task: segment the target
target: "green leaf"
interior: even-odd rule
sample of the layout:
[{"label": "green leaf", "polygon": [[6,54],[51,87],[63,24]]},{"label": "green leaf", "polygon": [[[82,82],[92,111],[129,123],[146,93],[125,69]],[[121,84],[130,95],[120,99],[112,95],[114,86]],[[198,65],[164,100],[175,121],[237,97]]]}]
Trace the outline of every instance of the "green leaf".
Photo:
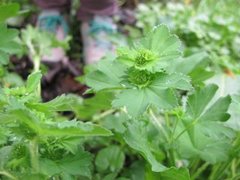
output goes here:
[{"label": "green leaf", "polygon": [[92,157],[90,153],[86,152],[80,152],[75,156],[71,156],[73,155],[67,156],[63,159],[59,161],[59,164],[61,168],[63,171],[72,175],[80,175],[85,176],[90,178],[91,176],[91,169],[90,171]]},{"label": "green leaf", "polygon": [[88,86],[89,86],[95,90],[98,91],[104,89],[118,88],[121,87],[120,82],[121,82],[121,78],[124,74],[125,69],[124,66],[117,62],[110,59],[103,59],[105,60],[101,60],[97,65],[97,69],[86,75],[85,79]]},{"label": "green leaf", "polygon": [[49,178],[47,177],[46,176],[42,174],[38,174],[26,173],[20,173],[22,174],[18,174],[18,178],[20,179],[29,180],[40,180],[38,179],[42,180],[46,180]]},{"label": "green leaf", "polygon": [[165,180],[189,180],[191,179],[189,173],[188,169],[186,168],[180,168],[178,169],[174,167],[173,167],[171,168],[170,168],[162,172],[158,173],[148,172],[147,175],[147,179],[152,180],[160,180],[158,179]]},{"label": "green leaf", "polygon": [[0,65],[6,65],[8,62],[9,55],[14,54],[20,52],[21,48],[19,44],[17,43],[16,43],[15,39],[18,35],[18,31],[13,29],[8,29],[5,24],[1,24],[0,22]]},{"label": "green leaf", "polygon": [[38,87],[40,83],[42,76],[41,72],[35,72],[31,74],[28,76],[26,87],[27,88],[27,92],[31,93],[32,92],[36,91],[36,90]]},{"label": "green leaf", "polygon": [[16,16],[20,8],[19,4],[15,3],[10,3],[12,4],[1,4],[0,7],[0,22],[2,22],[9,18],[10,17]]},{"label": "green leaf", "polygon": [[151,166],[152,167],[152,171],[156,172],[160,172],[166,170],[166,167],[157,161],[154,155],[151,151],[150,145],[147,137],[147,133],[146,126],[142,125],[141,122],[136,122],[134,123],[128,124],[127,129],[123,136],[125,141],[129,146],[142,154],[142,155],[148,162]]},{"label": "green leaf", "polygon": [[180,47],[181,43],[177,36],[171,34],[167,26],[163,25],[159,25],[154,28],[146,37],[142,39],[138,42],[131,48],[122,48],[118,50],[118,60],[127,66],[132,67],[143,70],[147,70],[151,72],[160,72],[164,69],[171,65],[172,61],[181,55]]},{"label": "green leaf", "polygon": [[207,58],[208,56],[209,55],[205,52],[198,52],[183,58],[179,58],[174,64],[173,62],[171,66],[168,66],[167,71],[169,73],[181,73],[187,75],[188,75],[191,77],[193,84],[198,84],[208,79],[214,75],[214,72],[210,71],[207,71],[206,68],[207,67],[209,62]]},{"label": "green leaf", "polygon": [[128,174],[128,176],[129,176],[131,180],[145,180],[145,162],[143,161],[134,161],[131,165],[131,166],[126,169],[126,174]]},{"label": "green leaf", "polygon": [[157,76],[156,80],[154,80],[150,87],[156,87],[158,89],[171,89],[169,88],[184,90],[192,90],[193,88],[190,82],[191,81],[189,77],[183,74],[179,73],[175,73],[169,74],[162,73]]},{"label": "green leaf", "polygon": [[103,180],[107,180],[118,179],[117,177],[117,173],[111,173],[103,177]]},{"label": "green leaf", "polygon": [[180,154],[185,158],[190,158],[199,157],[204,160],[211,163],[215,163],[227,160],[228,158],[228,152],[231,146],[230,143],[234,136],[233,130],[229,128],[222,122],[228,120],[230,116],[227,112],[232,99],[228,96],[219,99],[214,103],[209,106],[217,90],[217,86],[213,85],[209,85],[204,88],[197,91],[188,98],[187,107],[185,114],[182,118],[182,121],[178,125],[176,129],[175,137],[178,137],[177,142],[177,149]]},{"label": "green leaf", "polygon": [[225,121],[229,119],[230,118],[230,114],[227,113],[229,106],[231,102],[231,97],[229,96],[225,96],[227,97],[220,98],[205,112],[203,116],[201,116],[200,120],[205,121]]},{"label": "green leaf", "polygon": [[169,65],[168,71],[172,72],[171,73],[175,72],[182,73],[186,75],[192,72],[202,61],[206,60],[207,55],[208,56],[206,52],[199,52],[183,58],[179,58],[178,61],[170,66]]},{"label": "green leaf", "polygon": [[25,83],[21,76],[20,76],[16,73],[14,72],[10,72],[12,73],[7,73],[3,78],[3,80],[5,83],[10,85],[10,87],[19,87],[24,86]]},{"label": "green leaf", "polygon": [[40,159],[40,162],[41,172],[45,174],[50,176],[58,174],[60,175],[63,171],[65,174],[74,175],[79,175],[91,178],[91,165],[92,157],[90,153],[82,151],[80,151],[75,155],[68,155],[63,158],[63,159],[56,161],[51,160],[47,159]]},{"label": "green leaf", "polygon": [[148,34],[147,37],[141,40],[141,44],[143,47],[151,50],[158,53],[159,55],[160,60],[159,63],[161,63],[161,61],[169,61],[178,57],[181,55],[180,46],[181,48],[181,43],[178,37],[174,35],[171,34],[167,26],[163,25],[159,25],[153,29],[153,31]]},{"label": "green leaf", "polygon": [[194,94],[189,97],[187,104],[187,113],[191,115],[194,118],[196,118],[200,116],[203,112],[206,107],[206,106],[214,96],[218,88],[216,85],[208,85],[208,86]]},{"label": "green leaf", "polygon": [[2,145],[6,143],[7,142],[7,138],[10,134],[6,128],[2,127],[0,127],[0,145]]},{"label": "green leaf", "polygon": [[97,93],[91,98],[84,99],[83,103],[82,104],[77,106],[75,112],[79,118],[84,119],[89,119],[95,115],[111,108],[111,103],[114,96],[113,97],[113,93],[107,92],[101,92],[101,91]]},{"label": "green leaf", "polygon": [[194,84],[199,84],[206,80],[207,80],[212,77],[213,77],[215,73],[213,71],[209,71],[204,68],[197,68],[193,70],[189,75],[191,77],[193,85]]},{"label": "green leaf", "polygon": [[160,173],[160,175],[161,179],[166,180],[175,180],[177,176],[178,180],[190,180],[190,177],[189,172],[187,168],[178,168],[180,169],[175,168],[171,168],[165,171]]},{"label": "green leaf", "polygon": [[41,129],[39,130],[39,134],[42,136],[52,136],[56,137],[61,136],[59,137],[68,136],[110,136],[112,135],[111,131],[108,130],[98,125],[96,125],[89,123],[84,123],[77,121],[65,121],[61,122],[48,124],[45,124],[41,125]]},{"label": "green leaf", "polygon": [[9,117],[13,120],[18,120],[22,123],[23,123],[26,128],[22,130],[31,132],[31,135],[50,136],[56,137],[60,137],[69,136],[67,137],[76,136],[80,136],[78,137],[87,136],[108,136],[112,135],[111,131],[108,130],[98,125],[96,125],[89,123],[85,123],[77,121],[70,121],[42,123],[41,122],[33,113],[25,110],[23,110],[17,109],[19,110],[14,110],[10,111],[10,113]]},{"label": "green leaf", "polygon": [[44,113],[47,115],[53,115],[53,112],[70,111],[77,113],[79,107],[82,106],[82,101],[83,101],[81,97],[73,94],[66,94],[68,95],[62,94],[64,95],[59,96],[52,100],[48,102],[44,103],[37,103],[39,102],[33,103],[34,102],[28,103],[25,105],[28,107]]},{"label": "green leaf", "polygon": [[240,115],[240,95],[235,95],[233,96],[232,97],[232,101],[233,101],[231,105],[230,104],[229,112],[231,115],[231,116],[230,120],[226,122],[227,126],[228,126],[235,130],[240,131],[240,123],[239,119]]},{"label": "green leaf", "polygon": [[16,107],[16,109],[14,109],[10,110],[6,116],[7,117],[11,118],[12,121],[17,120],[19,123],[21,128],[21,125],[23,125],[21,129],[20,127],[19,129],[21,132],[22,130],[24,135],[24,132],[28,132],[33,136],[37,135],[38,134],[40,129],[39,122],[38,118],[32,113],[24,109],[21,109],[25,107],[19,107],[21,108]]},{"label": "green leaf", "polygon": [[9,55],[6,53],[0,50],[0,64],[3,65],[7,65],[8,63]]},{"label": "green leaf", "polygon": [[81,97],[73,94],[64,95],[64,94],[60,96],[59,96],[52,100],[48,102],[42,104],[42,106],[46,108],[51,111],[74,111],[78,106],[82,105],[82,101],[83,101]]},{"label": "green leaf", "polygon": [[116,107],[126,107],[129,114],[133,116],[134,117],[136,117],[143,114],[150,105],[153,105],[159,108],[166,109],[171,109],[177,106],[178,105],[177,100],[173,91],[169,90],[165,90],[159,89],[155,87],[150,87],[152,88],[138,89],[131,89],[122,91],[121,93],[116,96],[116,98],[113,102],[113,106]]},{"label": "green leaf", "polygon": [[128,120],[128,116],[126,114],[120,113],[121,114],[114,115],[110,115],[108,116],[102,120],[102,125],[108,129],[113,130],[118,133],[122,133],[124,132],[126,128],[125,129],[124,122],[125,124]]},{"label": "green leaf", "polygon": [[95,163],[97,168],[99,172],[105,171],[108,169],[112,172],[116,172],[121,170],[123,167],[123,165],[125,160],[125,156],[122,150],[119,146],[113,145],[110,146],[105,148],[99,151],[96,157]]},{"label": "green leaf", "polygon": [[10,146],[6,145],[5,146],[0,148],[0,169],[3,169],[9,161],[13,147],[14,146]]}]

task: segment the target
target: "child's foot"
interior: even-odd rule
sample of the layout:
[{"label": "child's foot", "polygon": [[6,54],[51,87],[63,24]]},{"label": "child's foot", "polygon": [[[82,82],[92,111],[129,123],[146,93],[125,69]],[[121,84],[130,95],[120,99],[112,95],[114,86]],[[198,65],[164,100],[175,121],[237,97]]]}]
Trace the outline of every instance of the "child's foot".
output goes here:
[{"label": "child's foot", "polygon": [[84,60],[86,64],[91,64],[98,61],[102,58],[108,53],[114,53],[115,49],[114,45],[111,42],[111,35],[115,34],[117,31],[117,26],[113,23],[112,18],[108,17],[100,16],[95,16],[93,20],[89,22],[83,22],[81,26],[81,31],[83,40],[84,54]]},{"label": "child's foot", "polygon": [[[65,19],[64,18],[58,11],[52,10],[45,10],[38,16],[37,27],[38,27],[43,30],[46,31],[56,34],[56,38],[61,41],[62,40],[67,36],[68,32],[68,26]],[[50,62],[54,62],[65,61],[67,58],[64,49],[59,47],[60,48],[53,48],[50,54],[46,54],[42,59],[44,61]]]}]

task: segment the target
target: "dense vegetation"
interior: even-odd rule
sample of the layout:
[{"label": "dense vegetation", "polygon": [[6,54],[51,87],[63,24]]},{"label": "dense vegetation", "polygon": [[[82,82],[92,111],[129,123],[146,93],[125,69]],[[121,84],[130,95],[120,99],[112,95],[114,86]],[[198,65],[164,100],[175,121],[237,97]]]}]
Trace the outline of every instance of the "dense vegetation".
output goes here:
[{"label": "dense vegetation", "polygon": [[[128,45],[118,45],[116,56],[108,55],[96,64],[87,66],[84,76],[78,77],[79,83],[85,83],[89,88],[85,93],[89,98],[83,98],[75,94],[64,94],[44,103],[41,97],[41,78],[47,70],[41,63],[41,58],[53,47],[62,47],[69,51],[69,38],[62,42],[58,42],[53,35],[41,31],[31,26],[27,26],[20,30],[7,26],[7,18],[14,16],[21,16],[26,12],[20,11],[19,5],[15,3],[0,3],[0,159],[0,179],[35,179],[72,180],[76,179],[133,180],[182,180],[199,179],[203,180],[240,179],[240,91],[239,64],[240,52],[239,48],[240,28],[239,4],[235,1],[219,2],[212,11],[210,5],[213,1],[197,4],[181,3],[169,3],[165,4],[154,1],[138,5],[136,12],[136,26],[132,27],[128,25],[121,28],[128,31]],[[20,57],[24,54],[28,54],[34,63],[30,74],[25,81],[16,73],[9,70],[13,65],[8,59],[13,55]]]}]

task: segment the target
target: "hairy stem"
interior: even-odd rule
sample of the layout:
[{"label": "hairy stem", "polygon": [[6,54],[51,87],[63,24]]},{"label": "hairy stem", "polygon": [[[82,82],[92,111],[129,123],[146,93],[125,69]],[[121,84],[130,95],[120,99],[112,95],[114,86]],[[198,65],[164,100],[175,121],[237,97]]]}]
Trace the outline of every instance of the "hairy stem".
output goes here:
[{"label": "hairy stem", "polygon": [[225,170],[227,169],[230,164],[228,161],[227,163],[225,163],[218,165],[216,169],[214,169],[214,170],[211,174],[209,179],[212,180],[221,179],[221,178],[224,174]]},{"label": "hairy stem", "polygon": [[17,180],[17,178],[13,176],[13,175],[6,171],[0,171],[0,175],[2,175],[8,177],[8,178],[13,180]]},{"label": "hairy stem", "polygon": [[208,167],[209,163],[208,162],[204,162],[206,163],[202,164],[202,166],[198,168],[196,172],[193,174],[191,178],[194,179],[195,179]]},{"label": "hairy stem", "polygon": [[[41,57],[37,55],[34,55],[33,58],[34,68],[34,72],[36,72],[40,71],[40,65]],[[41,81],[38,85],[36,92],[36,93],[40,98],[41,96]]]},{"label": "hairy stem", "polygon": [[232,177],[236,176],[236,166],[237,164],[236,159],[233,159],[231,166],[231,169]]},{"label": "hairy stem", "polygon": [[169,142],[168,133],[167,133],[162,125],[152,110],[150,108],[149,112],[152,118],[150,118],[154,121],[152,122],[157,125],[160,131],[161,132],[162,132],[164,136],[167,141],[168,142]]},{"label": "hairy stem", "polygon": [[106,111],[105,111],[102,113],[98,115],[94,116],[92,120],[95,122],[113,113],[117,110],[114,109],[110,109]]},{"label": "hairy stem", "polygon": [[154,121],[152,122],[157,125],[161,133],[163,133],[164,136],[170,147],[167,153],[167,154],[169,158],[169,163],[171,166],[175,166],[175,161],[176,163],[175,159],[174,150],[173,150],[171,141],[168,134],[164,128],[161,123],[152,110],[151,108],[149,111],[149,112],[152,118],[150,118]]},{"label": "hairy stem", "polygon": [[30,153],[31,163],[33,173],[38,173],[39,171],[39,159],[38,148],[38,144],[37,137],[36,137],[30,141],[29,146]]},{"label": "hairy stem", "polygon": [[190,164],[190,166],[189,164],[191,174],[195,174],[194,173],[198,167],[200,162],[200,159],[194,159]]}]

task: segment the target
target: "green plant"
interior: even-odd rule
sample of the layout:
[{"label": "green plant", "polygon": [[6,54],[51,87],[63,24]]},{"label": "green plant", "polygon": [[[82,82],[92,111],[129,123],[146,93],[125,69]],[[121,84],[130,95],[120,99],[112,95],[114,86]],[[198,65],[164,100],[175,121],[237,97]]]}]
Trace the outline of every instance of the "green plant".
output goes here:
[{"label": "green plant", "polygon": [[[98,120],[114,131],[120,144],[124,142],[136,151],[130,153],[139,153],[149,163],[144,163],[144,173],[141,175],[148,179],[158,179],[163,176],[163,179],[173,179],[176,177],[182,177],[179,179],[190,179],[189,172],[193,178],[209,177],[212,179],[216,179],[222,176],[224,172],[222,168],[226,167],[233,162],[232,150],[236,148],[234,144],[235,134],[234,130],[224,124],[229,118],[228,109],[231,102],[230,96],[220,98],[214,101],[212,100],[218,88],[216,85],[204,85],[203,81],[210,77],[214,74],[203,69],[206,65],[205,61],[207,56],[204,52],[195,54],[187,58],[181,58],[180,41],[176,36],[171,34],[166,26],[161,25],[153,29],[146,37],[133,43],[133,46],[129,48],[120,48],[116,58],[107,58],[101,61],[89,70],[85,78],[85,82],[97,93],[110,92],[116,94],[112,98],[112,115],[107,114]],[[219,167],[214,164],[224,162],[224,166]],[[203,78],[198,72],[204,72]],[[190,77],[193,77],[192,85]],[[214,170],[209,172],[209,168]]]},{"label": "green plant", "polygon": [[[46,35],[40,34],[29,26],[28,31],[28,36],[24,31],[23,36],[24,41],[29,49],[30,53],[34,59],[34,72],[28,78],[25,85],[13,88],[3,87],[0,91],[0,122],[1,126],[0,133],[0,151],[1,157],[0,162],[0,174],[11,179],[20,179],[24,178],[31,179],[46,179],[49,177],[70,177],[75,175],[79,175],[87,177],[91,177],[90,170],[91,155],[82,148],[80,137],[99,136],[107,136],[112,135],[110,131],[100,126],[89,123],[84,123],[74,119],[70,121],[66,118],[60,116],[59,112],[64,111],[74,111],[74,106],[82,104],[82,99],[74,95],[63,95],[49,102],[45,103],[41,102],[40,92],[41,88],[40,82],[42,76],[40,72],[40,58],[44,51],[49,48],[52,41],[47,40]],[[6,65],[8,59],[7,55],[18,52],[20,46],[13,41],[18,33],[16,30],[7,29],[5,25],[1,24],[1,38],[0,45],[3,56],[1,59]],[[8,10],[14,5],[3,5],[6,9],[6,18]],[[81,168],[73,169],[76,164],[79,164]],[[33,40],[39,40],[37,43]]]},{"label": "green plant", "polygon": [[[0,89],[0,179],[61,179],[65,180],[86,179],[146,180],[169,180],[178,179],[182,180],[197,179],[237,179],[239,175],[240,136],[238,127],[232,128],[232,124],[226,123],[230,117],[236,118],[239,111],[239,95],[221,97],[215,96],[218,88],[214,83],[206,85],[205,81],[215,74],[208,69],[209,58],[207,53],[202,51],[187,57],[182,57],[181,43],[177,36],[171,33],[166,25],[159,25],[149,32],[146,37],[134,41],[130,47],[118,48],[116,57],[109,56],[86,69],[86,75],[81,79],[91,88],[87,93],[94,93],[94,97],[83,99],[75,95],[62,95],[48,102],[41,102],[41,85],[40,58],[55,45],[66,46],[58,43],[51,36],[31,27],[22,31],[22,44],[33,59],[34,67],[33,72],[28,77],[26,82],[15,87],[2,86]],[[3,25],[4,31],[0,31],[2,37],[8,36],[7,42],[14,44],[13,49],[0,41],[0,49],[5,55],[1,60],[7,64],[8,56],[19,51],[20,45],[14,42],[18,32]],[[18,7],[9,15],[8,10],[18,5],[4,5],[5,18],[17,13]],[[62,114],[68,111],[73,112],[71,117]]]}]

